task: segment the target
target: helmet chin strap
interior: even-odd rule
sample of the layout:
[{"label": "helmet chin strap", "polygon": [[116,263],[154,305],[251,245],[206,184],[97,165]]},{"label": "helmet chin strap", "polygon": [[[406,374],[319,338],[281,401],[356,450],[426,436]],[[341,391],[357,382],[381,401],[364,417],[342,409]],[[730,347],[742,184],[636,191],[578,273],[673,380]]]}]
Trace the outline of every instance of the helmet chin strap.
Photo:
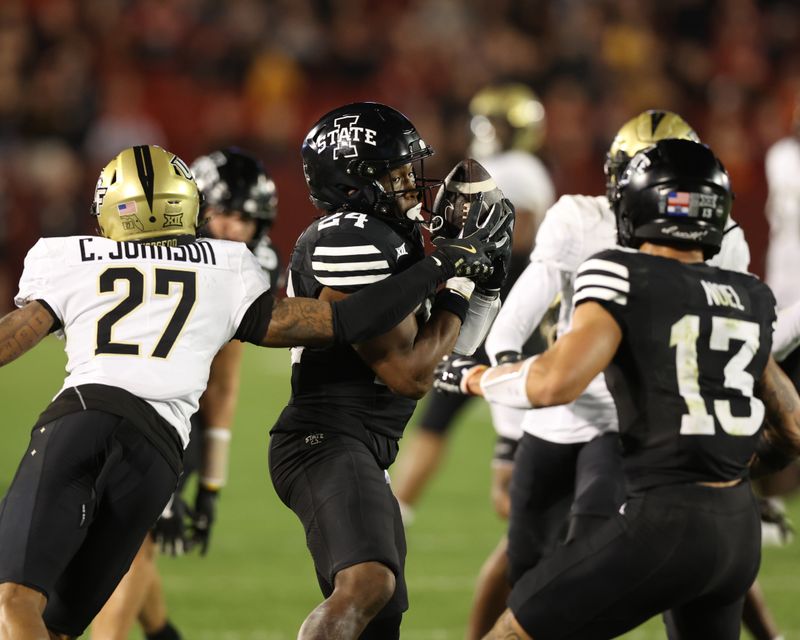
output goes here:
[{"label": "helmet chin strap", "polygon": [[429,233],[433,234],[440,230],[444,225],[444,219],[441,215],[436,215],[431,217],[430,222],[426,224],[423,224],[423,226]]}]

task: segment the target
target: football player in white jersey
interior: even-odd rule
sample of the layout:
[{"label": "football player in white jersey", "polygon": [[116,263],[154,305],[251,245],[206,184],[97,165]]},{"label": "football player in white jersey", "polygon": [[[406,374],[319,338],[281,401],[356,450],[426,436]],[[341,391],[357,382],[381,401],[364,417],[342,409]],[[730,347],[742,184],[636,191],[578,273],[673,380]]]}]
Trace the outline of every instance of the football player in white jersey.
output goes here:
[{"label": "football player in white jersey", "polygon": [[[184,455],[184,470],[176,493],[137,554],[129,570],[91,625],[91,637],[103,640],[125,640],[138,619],[147,640],[180,640],[181,636],[168,618],[166,602],[156,561],[156,543],[167,553],[178,556],[198,545],[202,556],[206,553],[216,512],[216,502],[226,481],[231,430],[237,405],[241,363],[244,347],[241,341],[231,341],[219,351],[212,362],[207,386],[199,402],[200,409],[191,418],[191,437]],[[202,198],[198,233],[202,236],[245,243],[257,258],[274,291],[280,288],[280,261],[268,235],[277,215],[278,194],[275,184],[258,159],[240,148],[224,148],[199,157],[190,166]],[[190,509],[181,494],[188,477],[199,471],[196,496]]]},{"label": "football player in white jersey", "polygon": [[800,167],[800,106],[795,121],[796,132],[779,140],[768,149],[765,159],[765,168],[768,190],[768,197],[766,211],[770,229],[769,245],[766,257],[766,270],[765,281],[774,291],[779,309],[783,309],[800,300],[800,284],[796,274],[800,272],[800,189],[797,179]]},{"label": "football player in white jersey", "polygon": [[[543,106],[533,91],[525,85],[513,83],[487,86],[477,93],[470,102],[472,140],[469,154],[480,161],[494,179],[504,196],[514,203],[516,214],[511,267],[502,294],[503,298],[527,264],[537,228],[554,199],[554,187],[546,168],[540,159],[534,155],[544,136],[545,115]],[[448,433],[465,401],[433,391],[429,395],[417,428],[408,437],[392,484],[407,523],[413,518],[413,509],[445,455]],[[505,470],[513,454],[509,442],[502,440],[498,443],[497,456],[493,464],[495,476],[493,494],[498,496],[495,503],[499,513],[504,511],[504,487],[507,483]],[[493,409],[493,417],[500,425],[515,424],[519,419],[506,408]]]},{"label": "football player in white jersey", "polygon": [[[512,500],[508,557],[512,582],[565,536],[574,538],[615,512],[621,500],[621,485],[616,453],[617,415],[612,398],[601,374],[576,401],[567,405],[527,412],[523,421],[520,445],[511,488]],[[561,295],[558,336],[569,330],[573,309],[573,284],[577,267],[596,252],[616,246],[617,236],[616,221],[607,196],[564,195],[547,213],[538,233],[530,264],[512,289],[487,338],[487,352],[494,363],[514,360],[557,294]],[[648,110],[633,118],[621,127],[610,146],[605,167],[609,194],[616,186],[617,180],[634,154],[665,138],[699,139],[682,117],[668,111]],[[729,220],[720,252],[714,257],[714,264],[745,272],[749,263],[749,250],[740,227]]]},{"label": "football player in white jersey", "polygon": [[232,338],[273,347],[358,342],[386,331],[412,312],[441,281],[454,275],[487,274],[496,248],[488,230],[478,230],[468,238],[441,240],[434,254],[396,276],[335,303],[307,299],[275,300],[255,256],[241,243],[195,238],[200,197],[191,172],[180,158],[156,146],[138,146],[121,151],[102,171],[95,193],[94,211],[101,235],[40,239],[28,254],[15,303],[21,308],[0,319],[0,367],[22,355],[55,329],[66,335],[67,375],[63,387],[35,424],[29,445],[0,508],[0,640],[24,640],[79,637],[117,585],[176,486],[189,433],[189,420],[205,387],[213,355]]},{"label": "football player in white jersey", "polygon": [[[768,190],[766,213],[770,228],[769,244],[766,257],[766,282],[774,290],[779,309],[783,315],[800,315],[800,284],[796,275],[800,270],[800,187],[797,183],[797,176],[800,171],[800,105],[796,109],[793,134],[778,141],[768,149],[765,160],[765,168]],[[783,349],[779,362],[796,386],[800,386],[800,351],[794,344],[792,349]],[[792,487],[796,487],[800,479],[784,477],[785,483]]]}]

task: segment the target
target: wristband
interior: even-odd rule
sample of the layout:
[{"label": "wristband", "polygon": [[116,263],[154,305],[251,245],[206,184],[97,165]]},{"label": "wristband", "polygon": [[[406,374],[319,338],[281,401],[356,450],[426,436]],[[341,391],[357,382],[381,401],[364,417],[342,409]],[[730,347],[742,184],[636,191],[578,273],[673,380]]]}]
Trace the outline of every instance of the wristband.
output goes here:
[{"label": "wristband", "polygon": [[463,325],[469,309],[469,302],[461,294],[456,292],[451,289],[444,289],[436,295],[436,297],[431,311],[443,310],[452,313],[458,317]]},{"label": "wristband", "polygon": [[490,402],[510,407],[529,410],[532,406],[527,394],[527,379],[530,368],[538,355],[526,360],[520,370],[493,376],[490,380],[485,372],[480,381],[480,387],[484,398]]},{"label": "wristband", "polygon": [[511,350],[506,350],[499,352],[495,355],[495,360],[499,366],[500,365],[518,362],[526,358],[519,351]]},{"label": "wristband", "polygon": [[203,487],[216,491],[225,485],[227,478],[230,443],[232,434],[230,429],[222,427],[210,427],[205,429],[203,433],[204,455],[204,468],[199,481]]},{"label": "wristband", "polygon": [[475,282],[465,277],[452,277],[447,280],[444,287],[462,296],[465,300],[470,301],[472,295],[475,288]]}]

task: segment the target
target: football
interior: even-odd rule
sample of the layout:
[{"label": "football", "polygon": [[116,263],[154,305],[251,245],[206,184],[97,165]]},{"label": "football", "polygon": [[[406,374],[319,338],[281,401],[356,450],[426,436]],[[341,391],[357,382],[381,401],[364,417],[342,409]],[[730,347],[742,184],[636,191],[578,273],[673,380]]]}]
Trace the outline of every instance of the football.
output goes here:
[{"label": "football", "polygon": [[457,236],[463,227],[472,203],[483,193],[483,211],[487,211],[492,205],[503,199],[503,194],[488,171],[478,161],[468,158],[459,162],[448,174],[440,187],[434,202],[432,225],[438,234],[453,237]]}]

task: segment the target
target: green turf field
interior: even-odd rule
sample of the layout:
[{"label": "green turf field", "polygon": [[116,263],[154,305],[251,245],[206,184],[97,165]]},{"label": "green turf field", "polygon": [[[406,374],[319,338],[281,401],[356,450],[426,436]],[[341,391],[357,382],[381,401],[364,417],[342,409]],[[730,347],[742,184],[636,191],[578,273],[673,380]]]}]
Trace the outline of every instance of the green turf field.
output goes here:
[{"label": "green turf field", "polygon": [[[219,520],[207,558],[160,559],[172,618],[188,640],[288,640],[294,638],[304,616],[321,600],[299,522],[275,497],[266,471],[267,432],[288,396],[288,352],[247,348],[240,404],[233,443],[230,482],[220,501]],[[503,527],[493,514],[489,500],[489,458],[493,437],[485,408],[475,403],[457,430],[447,464],[426,495],[408,535],[409,548],[408,573],[411,608],[404,621],[402,638],[413,640],[455,640],[462,639],[475,576],[485,556],[497,542]],[[49,337],[30,354],[0,370],[0,404],[3,410],[3,445],[0,449],[0,490],[4,491],[11,480],[18,458],[26,446],[29,427],[61,384],[65,359],[60,341]],[[800,638],[800,581],[795,577],[800,561],[800,546],[795,544],[784,549],[766,549],[761,581],[786,638]],[[625,637],[629,640],[645,640],[665,637],[658,622],[653,621]],[[799,505],[793,505],[794,520],[800,523]],[[143,637],[136,631],[130,638]]]}]

